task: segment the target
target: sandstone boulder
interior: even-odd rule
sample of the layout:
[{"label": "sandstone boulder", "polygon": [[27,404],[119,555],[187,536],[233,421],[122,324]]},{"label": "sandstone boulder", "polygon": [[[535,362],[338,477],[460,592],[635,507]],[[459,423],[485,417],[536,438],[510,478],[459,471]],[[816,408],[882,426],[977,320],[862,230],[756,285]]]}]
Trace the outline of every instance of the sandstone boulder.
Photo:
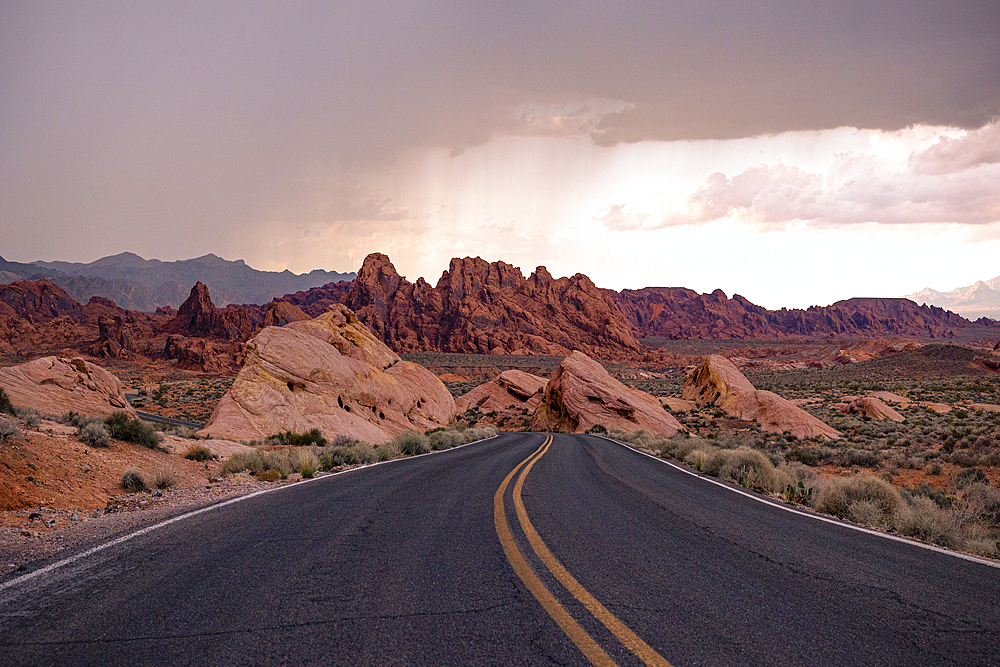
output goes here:
[{"label": "sandstone boulder", "polygon": [[904,417],[899,413],[874,396],[867,396],[863,397],[857,397],[839,411],[843,414],[857,414],[881,420],[888,419],[896,422],[900,422],[904,421]]},{"label": "sandstone boulder", "polygon": [[595,425],[630,431],[641,429],[671,437],[683,428],[680,423],[661,406],[657,399],[646,393],[626,386],[614,378],[598,363],[579,351],[575,351],[563,360],[546,385],[542,399],[531,418],[532,430],[583,433]]},{"label": "sandstone boulder", "polygon": [[696,407],[696,402],[669,396],[668,396],[666,397],[659,397],[658,399],[661,405],[672,412],[689,411]]},{"label": "sandstone boulder", "polygon": [[263,320],[262,327],[275,326],[281,327],[292,322],[308,320],[312,318],[296,305],[282,301],[273,301],[269,304]]},{"label": "sandstone boulder", "polygon": [[547,379],[519,370],[506,370],[490,381],[480,385],[455,400],[457,412],[461,413],[471,408],[477,408],[483,411],[503,411],[514,410],[520,412],[524,407],[533,411],[541,400]]},{"label": "sandstone boulder", "polygon": [[906,397],[892,392],[884,391],[871,392],[870,396],[883,402],[900,404],[904,406],[908,404],[911,401]]},{"label": "sandstone boulder", "polygon": [[317,318],[264,329],[246,344],[246,361],[229,391],[222,399],[201,434],[241,441],[260,439],[282,431],[305,432],[317,427],[328,439],[342,433],[374,444],[385,443],[396,434],[409,429],[420,431],[449,424],[455,419],[455,403],[447,389],[433,374],[416,364],[402,360],[372,334],[346,306],[335,304]]},{"label": "sandstone boulder", "polygon": [[14,405],[23,408],[32,408],[44,414],[59,415],[72,411],[89,416],[106,416],[118,411],[124,411],[132,417],[136,416],[134,409],[127,402],[118,379],[103,368],[80,357],[70,358],[51,356],[42,358],[16,366],[0,368],[0,385],[5,389]]},{"label": "sandstone boulder", "polygon": [[700,405],[713,403],[733,418],[758,422],[763,431],[773,433],[788,432],[797,437],[802,438],[821,436],[832,439],[842,437],[839,432],[773,392],[757,390],[729,360],[719,355],[709,355],[701,365],[694,369],[685,377],[682,394],[683,398],[694,401]]},{"label": "sandstone boulder", "polygon": [[110,358],[120,358],[124,356],[135,348],[132,336],[129,327],[120,316],[107,317],[102,315],[97,321],[99,330],[99,339],[92,347],[90,351],[93,356],[100,356]]}]

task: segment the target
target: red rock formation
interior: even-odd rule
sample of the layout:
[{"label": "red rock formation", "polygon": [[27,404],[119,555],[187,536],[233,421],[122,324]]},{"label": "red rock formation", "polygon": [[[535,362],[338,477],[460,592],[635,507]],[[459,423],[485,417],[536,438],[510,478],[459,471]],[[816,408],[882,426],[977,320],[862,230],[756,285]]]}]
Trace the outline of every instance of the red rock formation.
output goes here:
[{"label": "red rock formation", "polygon": [[729,360],[718,355],[709,355],[701,365],[690,372],[684,379],[682,398],[695,401],[699,405],[714,404],[731,416],[738,419],[759,422],[762,431],[772,433],[789,433],[799,438],[822,437],[836,439],[842,437],[839,432],[785,399],[769,391],[757,390]]},{"label": "red rock formation", "polygon": [[258,439],[286,430],[303,433],[317,427],[328,439],[343,433],[378,445],[404,430],[413,429],[422,431],[452,423],[455,416],[455,403],[445,386],[425,368],[401,359],[371,334],[345,306],[336,304],[318,318],[265,329],[247,343],[247,361],[201,433],[236,440]]},{"label": "red rock formation", "polygon": [[213,303],[207,287],[199,281],[192,289],[188,298],[181,306],[175,318],[166,325],[164,331],[195,337],[209,337],[244,341],[252,335],[253,327],[245,311],[239,308],[218,309]]},{"label": "red rock formation", "polygon": [[81,315],[80,304],[74,300],[62,289],[44,279],[34,281],[18,281],[0,286],[0,315],[16,315],[27,320],[31,324],[46,322],[58,317],[69,316],[79,319]]},{"label": "red rock formation", "polygon": [[524,408],[533,411],[541,400],[547,379],[518,370],[507,370],[500,373],[496,378],[478,386],[455,400],[456,410],[461,413],[472,408],[477,408],[482,412],[495,411],[509,413],[508,416],[519,415]]},{"label": "red rock formation", "polygon": [[325,312],[330,305],[341,302],[353,287],[353,281],[341,281],[286,295],[274,301],[283,301],[299,307],[302,311],[311,317],[316,317]]},{"label": "red rock formation", "polygon": [[682,288],[645,288],[640,290],[623,290],[620,294],[608,291],[632,325],[639,338],[659,337],[672,339],[695,338],[727,338],[750,339],[774,338],[790,335],[846,335],[874,337],[918,336],[924,338],[953,338],[956,330],[974,324],[960,316],[940,308],[919,305],[906,299],[856,298],[840,301],[826,307],[772,311],[753,304],[738,294],[730,300],[721,289],[706,295]]},{"label": "red rock formation", "polygon": [[120,316],[102,317],[98,318],[99,340],[91,347],[90,352],[93,356],[101,356],[111,358],[119,358],[125,355],[134,348],[134,343],[128,326]]},{"label": "red rock formation", "polygon": [[641,429],[671,437],[684,427],[660,405],[657,399],[646,393],[626,386],[610,376],[604,367],[580,352],[574,352],[563,360],[546,385],[543,398],[531,418],[531,430],[583,433],[598,424],[608,429],[615,428],[631,432]]},{"label": "red rock formation", "polygon": [[345,302],[378,338],[400,352],[436,350],[450,352],[565,355],[575,348],[608,359],[632,358],[643,349],[632,334],[628,323],[614,304],[585,276],[578,274],[568,278],[555,279],[541,266],[526,280],[517,268],[503,262],[489,263],[479,258],[453,259],[434,288],[421,278],[412,284],[397,273],[386,255],[375,253],[367,257]]}]

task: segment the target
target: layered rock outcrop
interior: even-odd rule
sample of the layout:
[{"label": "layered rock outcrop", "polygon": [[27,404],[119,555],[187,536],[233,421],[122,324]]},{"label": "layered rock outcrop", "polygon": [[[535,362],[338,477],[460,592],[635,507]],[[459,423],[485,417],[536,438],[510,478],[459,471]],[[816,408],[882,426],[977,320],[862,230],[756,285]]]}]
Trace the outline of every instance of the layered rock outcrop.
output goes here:
[{"label": "layered rock outcrop", "polygon": [[387,256],[376,253],[368,256],[344,301],[380,340],[399,352],[428,351],[509,354],[543,354],[563,356],[575,348],[603,358],[620,359],[633,357],[643,349],[632,334],[629,324],[612,301],[585,276],[578,274],[568,278],[554,279],[543,266],[525,279],[518,268],[502,262],[489,263],[479,258],[453,259],[435,287],[420,278],[412,284],[397,273]]},{"label": "layered rock outcrop", "polygon": [[546,385],[542,399],[531,418],[531,430],[582,433],[596,425],[630,431],[641,429],[671,437],[683,428],[681,424],[661,406],[658,400],[647,393],[628,387],[616,380],[598,363],[576,350],[563,360]]},{"label": "layered rock outcrop", "polygon": [[547,379],[519,370],[507,370],[500,373],[496,378],[478,386],[455,400],[457,412],[461,413],[472,408],[477,408],[481,411],[516,412],[526,409],[533,411],[541,400]]},{"label": "layered rock outcrop", "polygon": [[872,396],[856,397],[839,411],[843,414],[855,414],[881,420],[889,419],[896,422],[900,422],[904,421],[904,417],[894,409],[890,407],[876,397]]},{"label": "layered rock outcrop", "polygon": [[262,323],[262,327],[275,326],[281,327],[292,322],[308,320],[312,318],[297,306],[287,302],[281,301],[272,301],[267,307]]},{"label": "layered rock outcrop", "polygon": [[701,365],[691,371],[684,379],[682,398],[694,401],[699,405],[714,404],[730,416],[741,420],[758,422],[763,431],[771,433],[789,433],[799,438],[823,437],[835,440],[842,436],[839,432],[785,399],[769,391],[757,390],[729,360],[719,355],[709,355]]},{"label": "layered rock outcrop", "polygon": [[126,355],[130,351],[134,350],[134,342],[129,328],[120,315],[111,317],[101,316],[97,321],[99,332],[99,339],[90,349],[91,355],[112,358],[119,358]]},{"label": "layered rock outcrop", "polygon": [[90,416],[106,416],[118,411],[123,411],[133,417],[137,416],[134,410],[127,402],[118,379],[103,368],[79,357],[69,358],[49,356],[15,366],[0,368],[0,384],[5,390],[16,407],[31,408],[48,415],[60,415],[71,411]]},{"label": "layered rock outcrop", "polygon": [[282,431],[305,432],[317,427],[328,439],[342,433],[378,445],[406,429],[423,430],[449,424],[455,419],[455,403],[447,389],[433,374],[417,364],[404,361],[371,333],[347,307],[336,304],[318,318],[265,329],[246,343],[246,363],[201,433],[207,435],[245,441],[263,438]]}]

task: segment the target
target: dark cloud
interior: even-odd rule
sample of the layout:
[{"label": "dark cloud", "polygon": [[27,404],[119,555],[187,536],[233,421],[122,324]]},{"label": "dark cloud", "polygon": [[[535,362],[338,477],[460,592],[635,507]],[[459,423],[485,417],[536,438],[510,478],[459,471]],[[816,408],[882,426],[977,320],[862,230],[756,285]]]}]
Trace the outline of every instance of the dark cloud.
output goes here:
[{"label": "dark cloud", "polygon": [[[212,2],[180,0],[176,2],[2,3],[0,12],[0,224],[20,230],[13,256],[34,259],[45,237],[72,238],[76,248],[107,248],[108,239],[149,256],[186,255],[191,233],[197,231],[203,247],[224,243],[244,221],[289,218],[311,196],[308,184],[315,173],[330,173],[338,182],[392,163],[400,151],[435,146],[458,153],[500,134],[550,135],[589,133],[598,144],[659,140],[740,137],[787,130],[852,126],[893,129],[919,122],[978,128],[1000,111],[1000,5],[993,0],[821,1],[815,0],[668,2],[405,2]],[[381,194],[369,192],[342,212],[348,216],[397,215]],[[594,99],[617,103],[598,113],[579,108]]]}]

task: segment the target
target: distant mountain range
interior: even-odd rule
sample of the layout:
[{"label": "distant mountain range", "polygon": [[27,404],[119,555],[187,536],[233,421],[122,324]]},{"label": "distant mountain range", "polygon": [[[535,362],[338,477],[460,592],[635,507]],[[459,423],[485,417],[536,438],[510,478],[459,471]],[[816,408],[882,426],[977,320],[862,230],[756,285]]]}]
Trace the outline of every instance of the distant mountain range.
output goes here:
[{"label": "distant mountain range", "polygon": [[996,320],[1000,320],[1000,276],[988,281],[979,281],[970,286],[958,288],[948,292],[941,292],[928,288],[904,297],[912,300],[917,303],[941,307],[957,313],[971,320],[986,317]]},{"label": "distant mountain range", "polygon": [[217,304],[222,307],[231,304],[263,304],[276,297],[336,282],[353,280],[357,274],[332,272],[317,269],[305,274],[295,274],[287,270],[280,272],[254,270],[242,260],[229,261],[212,254],[192,259],[167,262],[154,259],[148,260],[133,253],[126,252],[87,263],[53,262],[37,261],[28,263],[10,262],[0,257],[0,285],[19,280],[44,278],[64,289],[75,300],[85,304],[93,296],[108,298],[121,307],[132,311],[151,312],[162,306],[178,308],[188,296],[193,285],[199,281],[208,286]]}]

